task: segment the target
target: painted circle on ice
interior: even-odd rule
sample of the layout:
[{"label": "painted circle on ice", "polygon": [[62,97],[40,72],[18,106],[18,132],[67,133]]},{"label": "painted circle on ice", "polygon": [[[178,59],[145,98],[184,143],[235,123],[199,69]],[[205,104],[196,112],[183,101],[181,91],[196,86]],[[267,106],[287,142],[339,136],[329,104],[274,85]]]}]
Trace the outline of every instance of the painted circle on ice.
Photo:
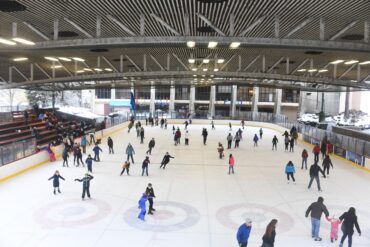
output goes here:
[{"label": "painted circle on ice", "polygon": [[246,218],[250,218],[252,220],[253,230],[260,233],[264,232],[267,225],[272,219],[277,219],[279,223],[279,233],[289,231],[293,227],[294,223],[294,219],[288,214],[278,209],[264,205],[260,204],[241,203],[227,206],[221,208],[217,211],[216,216],[217,220],[224,226],[233,230],[238,229],[240,225],[244,222]]},{"label": "painted circle on ice", "polygon": [[93,200],[82,201],[77,199],[69,199],[61,202],[48,204],[38,209],[34,214],[34,219],[44,228],[70,227],[89,224],[97,221],[102,219],[108,215],[111,211],[110,205],[102,201],[93,199]]},{"label": "painted circle on ice", "polygon": [[188,228],[196,224],[200,219],[200,214],[197,209],[189,205],[183,203],[177,202],[169,202],[159,201],[154,204],[156,210],[153,215],[145,215],[145,222],[141,221],[138,216],[140,209],[136,206],[129,208],[124,214],[124,221],[129,225],[135,228],[146,231],[164,232],[177,231],[183,229]]}]

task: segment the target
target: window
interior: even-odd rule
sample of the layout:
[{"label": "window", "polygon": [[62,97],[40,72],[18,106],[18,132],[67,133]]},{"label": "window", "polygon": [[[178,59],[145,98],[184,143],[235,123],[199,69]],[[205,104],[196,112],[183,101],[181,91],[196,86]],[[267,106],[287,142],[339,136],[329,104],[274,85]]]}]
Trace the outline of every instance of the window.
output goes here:
[{"label": "window", "polygon": [[135,98],[138,99],[150,99],[150,87],[140,87],[135,89]]},{"label": "window", "polygon": [[189,86],[176,86],[175,89],[175,99],[178,100],[189,100],[189,94],[190,90]]},{"label": "window", "polygon": [[260,86],[259,91],[259,102],[274,102],[275,90],[276,89],[268,88],[261,88]]},{"label": "window", "polygon": [[210,98],[210,87],[196,87],[195,90],[195,99],[198,100],[209,100]]},{"label": "window", "polygon": [[131,97],[131,89],[116,89],[115,98],[118,99],[130,99]]},{"label": "window", "polygon": [[229,101],[231,100],[232,86],[217,86],[216,100],[219,101]]},{"label": "window", "polygon": [[282,92],[282,102],[298,103],[299,101],[299,90],[293,90],[287,89],[283,89]]},{"label": "window", "polygon": [[95,94],[96,98],[101,99],[110,99],[111,97],[111,89],[95,89]]},{"label": "window", "polygon": [[243,87],[238,87],[237,94],[237,100],[240,101],[251,101],[251,100],[253,96],[253,88],[251,87],[245,87],[241,86]]},{"label": "window", "polygon": [[170,98],[170,87],[168,86],[156,86],[155,91],[155,99],[160,100],[169,100]]}]

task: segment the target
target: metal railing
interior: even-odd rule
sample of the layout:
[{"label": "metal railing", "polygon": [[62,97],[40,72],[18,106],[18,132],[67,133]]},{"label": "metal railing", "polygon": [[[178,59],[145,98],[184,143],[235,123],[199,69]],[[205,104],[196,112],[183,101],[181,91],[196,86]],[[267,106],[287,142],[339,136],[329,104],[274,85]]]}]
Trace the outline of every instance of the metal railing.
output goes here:
[{"label": "metal railing", "polygon": [[24,140],[11,143],[2,145],[0,147],[0,166],[2,166],[20,159],[24,158],[33,154],[36,152],[36,138],[32,137]]}]

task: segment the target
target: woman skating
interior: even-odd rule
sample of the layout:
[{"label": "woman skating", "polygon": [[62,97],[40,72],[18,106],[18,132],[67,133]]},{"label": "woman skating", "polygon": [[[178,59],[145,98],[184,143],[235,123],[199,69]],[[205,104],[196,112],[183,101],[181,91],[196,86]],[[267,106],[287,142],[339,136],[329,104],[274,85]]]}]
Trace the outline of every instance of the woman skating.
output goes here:
[{"label": "woman skating", "polygon": [[276,234],[276,226],[278,221],[275,219],[274,219],[267,225],[265,233],[262,238],[263,242],[263,243],[261,247],[274,247],[275,238]]},{"label": "woman skating", "polygon": [[220,142],[218,145],[217,151],[218,149],[219,157],[221,160],[224,156],[224,148],[222,144]]},{"label": "woman skating", "polygon": [[348,212],[346,212],[339,217],[340,220],[343,221],[342,228],[343,235],[341,239],[340,244],[339,246],[342,247],[345,240],[348,236],[348,247],[352,247],[352,238],[354,231],[354,227],[356,227],[356,229],[359,234],[360,237],[361,235],[361,231],[358,222],[356,214],[356,211],[354,207],[351,207]]},{"label": "woman skating", "polygon": [[307,169],[307,165],[308,153],[306,149],[305,148],[302,152],[301,156],[302,158],[302,164],[301,168],[302,170],[305,166],[306,171]]},{"label": "woman skating", "polygon": [[68,149],[66,148],[65,147],[62,154],[63,162],[63,168],[66,164],[66,167],[69,167],[68,162],[69,155],[68,153]]},{"label": "woman skating", "polygon": [[330,155],[326,155],[322,163],[324,175],[327,170],[327,176],[329,176],[329,173],[330,167],[333,168],[333,165],[331,160],[329,156]]},{"label": "woman skating", "polygon": [[65,180],[59,173],[59,171],[56,171],[54,175],[47,180],[49,180],[53,179],[53,182],[54,192],[52,193],[56,194],[56,188],[59,194],[60,193],[61,193],[59,186],[60,182],[59,184],[59,179]]},{"label": "woman skating", "polygon": [[234,169],[235,161],[233,156],[232,155],[231,153],[229,156],[229,170],[228,174],[230,175],[231,171],[234,175]]},{"label": "woman skating", "polygon": [[293,163],[291,162],[293,161],[289,161],[285,168],[285,172],[287,176],[288,184],[290,181],[290,176],[295,184],[294,172],[295,174],[295,168]]}]

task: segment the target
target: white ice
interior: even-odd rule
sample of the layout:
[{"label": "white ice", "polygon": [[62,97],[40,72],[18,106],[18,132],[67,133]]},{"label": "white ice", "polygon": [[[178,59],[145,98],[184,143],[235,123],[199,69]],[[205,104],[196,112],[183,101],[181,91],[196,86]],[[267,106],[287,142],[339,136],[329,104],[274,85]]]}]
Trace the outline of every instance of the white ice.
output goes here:
[{"label": "white ice", "polygon": [[[240,148],[225,151],[225,157],[231,153],[236,157],[235,175],[228,175],[227,159],[219,160],[217,152],[217,144],[220,140],[226,147],[226,136],[228,132],[228,126],[216,125],[216,130],[211,130],[210,126],[194,125],[189,126],[190,138],[190,146],[185,146],[183,137],[180,146],[173,146],[172,124],[166,130],[156,127],[145,127],[146,135],[145,144],[139,144],[135,131],[128,134],[126,129],[112,135],[116,153],[109,156],[105,138],[101,146],[104,152],[101,156],[102,162],[93,164],[93,178],[91,182],[92,200],[81,201],[82,184],[73,180],[84,176],[85,168],[75,168],[70,157],[70,168],[63,168],[60,161],[45,164],[0,184],[0,246],[5,247],[77,246],[82,247],[102,246],[168,247],[172,246],[185,247],[227,247],[237,246],[235,235],[238,227],[249,216],[253,221],[253,227],[248,247],[259,247],[265,226],[273,217],[278,219],[276,246],[293,247],[338,246],[340,243],[332,244],[329,239],[329,224],[323,217],[321,223],[322,243],[311,240],[310,220],[304,214],[309,204],[317,200],[317,196],[323,196],[330,213],[338,216],[352,206],[356,208],[362,235],[354,234],[353,246],[370,246],[370,199],[369,194],[370,174],[338,158],[333,158],[334,167],[328,179],[321,179],[323,192],[319,193],[315,185],[308,191],[308,171],[300,169],[300,155],[303,147],[312,150],[310,145],[300,142],[294,153],[283,152],[282,134],[268,128],[264,130],[264,135],[258,147],[253,147],[252,136],[259,128],[247,127],[244,131]],[[137,219],[137,202],[150,181],[153,185],[156,194],[155,203],[156,212],[154,216],[147,215],[144,223]],[[121,166],[125,158],[124,151],[128,142],[132,143],[136,152],[135,163],[131,165],[130,178],[126,174],[120,177]],[[141,163],[145,156],[147,145],[152,136],[156,139],[156,145],[150,158],[149,177],[141,177]],[[66,181],[60,181],[62,194],[52,195],[52,182],[47,180],[51,175],[58,169]],[[287,183],[284,168],[289,159],[295,163],[297,172],[296,176],[297,184]],[[174,157],[165,170],[159,169],[159,165],[166,150]],[[271,139],[275,133],[279,138],[278,151],[271,151]],[[201,127],[207,127],[209,134],[207,145],[202,144]],[[184,125],[179,125],[184,136]],[[311,151],[309,161],[313,160]],[[234,125],[233,133],[238,129]]]}]

